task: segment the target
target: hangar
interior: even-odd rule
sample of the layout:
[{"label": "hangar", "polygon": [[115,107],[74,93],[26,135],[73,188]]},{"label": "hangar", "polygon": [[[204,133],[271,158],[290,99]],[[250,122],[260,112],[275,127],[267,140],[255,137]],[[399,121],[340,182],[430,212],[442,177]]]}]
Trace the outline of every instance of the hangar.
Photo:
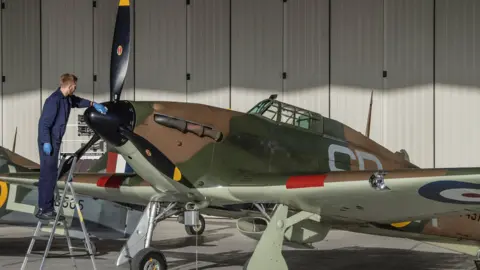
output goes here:
[{"label": "hangar", "polygon": [[[480,97],[480,29],[479,25],[480,3],[474,0],[180,0],[132,0],[133,10],[131,59],[122,98],[134,100],[165,100],[197,102],[244,112],[271,94],[278,94],[279,100],[307,108],[345,123],[363,133],[365,129],[371,93],[374,89],[371,137],[393,151],[406,149],[412,162],[421,167],[479,166],[480,160],[476,152],[480,130],[475,123]],[[38,162],[36,141],[38,120],[44,99],[57,87],[59,74],[73,71],[79,78],[77,94],[100,102],[109,99],[109,71],[111,44],[118,0],[1,0],[0,20],[1,24],[0,60],[1,86],[1,145],[11,149],[16,127],[18,132],[16,152]],[[73,152],[90,138],[83,133],[78,117],[84,110],[72,110],[62,152]]]}]

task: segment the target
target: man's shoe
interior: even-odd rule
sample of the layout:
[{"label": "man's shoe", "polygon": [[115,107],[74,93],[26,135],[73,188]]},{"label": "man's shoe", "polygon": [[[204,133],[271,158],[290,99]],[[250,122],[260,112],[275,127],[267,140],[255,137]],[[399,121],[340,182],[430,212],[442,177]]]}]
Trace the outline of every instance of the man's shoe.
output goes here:
[{"label": "man's shoe", "polygon": [[[56,218],[57,214],[55,211],[51,211],[45,212],[41,209],[39,209],[35,215],[38,219],[45,220],[54,221]],[[62,214],[59,218],[59,221],[63,221],[65,218]]]}]

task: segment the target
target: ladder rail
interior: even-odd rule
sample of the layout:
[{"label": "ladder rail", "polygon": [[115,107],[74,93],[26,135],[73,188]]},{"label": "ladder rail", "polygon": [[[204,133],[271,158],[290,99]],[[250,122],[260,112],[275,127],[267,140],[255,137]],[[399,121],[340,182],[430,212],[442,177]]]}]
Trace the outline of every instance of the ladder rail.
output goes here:
[{"label": "ladder rail", "polygon": [[[74,190],[72,182],[73,180],[73,174],[78,157],[75,154],[66,180],[57,214],[51,230],[46,248],[42,258],[40,269],[43,269],[44,264],[50,250],[57,227],[59,222],[63,223],[68,246],[74,268],[77,269],[73,253],[73,248],[70,237],[69,229],[65,218],[61,222],[60,218],[63,214],[63,205],[69,188],[74,200],[79,220],[85,239],[84,239],[93,265],[93,269],[96,270],[95,257],[87,230],[78,200]],[[26,267],[28,260],[28,256],[31,255],[35,241],[39,232],[41,231],[42,221],[39,220],[26,255],[22,265],[22,270]],[[61,170],[67,159],[65,154],[60,163],[57,178],[57,182],[60,176]],[[58,188],[56,188],[57,198],[59,194]]]},{"label": "ladder rail", "polygon": [[76,207],[77,212],[81,227],[84,234],[85,243],[86,243],[89,254],[93,265],[93,269],[96,270],[96,267],[95,260],[90,240],[90,238],[85,225],[83,215],[81,211],[81,209],[75,194],[73,186],[71,182],[67,183],[70,187],[72,194]]}]

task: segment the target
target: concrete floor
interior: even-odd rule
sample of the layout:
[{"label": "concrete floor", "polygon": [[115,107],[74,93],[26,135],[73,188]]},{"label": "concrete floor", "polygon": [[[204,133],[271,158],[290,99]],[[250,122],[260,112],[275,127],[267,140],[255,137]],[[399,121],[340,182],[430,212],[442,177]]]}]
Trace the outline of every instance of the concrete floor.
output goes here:
[{"label": "concrete floor", "polygon": [[[475,269],[473,264],[472,257],[410,240],[398,239],[339,231],[331,231],[325,241],[315,244],[316,250],[302,250],[285,247],[284,254],[290,269],[319,269],[338,270],[365,269],[438,270],[442,269],[463,270]],[[252,253],[256,242],[236,232],[234,221],[212,218],[207,218],[207,227],[203,235],[197,238],[187,236],[182,226],[172,219],[161,222],[156,228],[152,245],[162,250],[167,257],[169,265],[168,270],[207,269],[227,270],[241,269],[244,263]],[[5,226],[0,228],[0,269],[20,269],[23,260],[33,232],[34,228]],[[96,242],[97,252],[97,269],[129,269],[128,265],[118,268],[114,265],[119,251],[122,247],[123,241],[109,241]],[[52,258],[47,259],[45,269],[72,269],[71,261],[68,255],[68,250],[64,239],[58,238],[52,248]],[[77,265],[78,269],[92,269],[91,260],[78,250]],[[31,257],[27,269],[39,269],[41,255]],[[37,241],[34,251],[40,253],[44,251],[46,241]],[[79,241],[75,241],[74,245],[79,245]]]}]

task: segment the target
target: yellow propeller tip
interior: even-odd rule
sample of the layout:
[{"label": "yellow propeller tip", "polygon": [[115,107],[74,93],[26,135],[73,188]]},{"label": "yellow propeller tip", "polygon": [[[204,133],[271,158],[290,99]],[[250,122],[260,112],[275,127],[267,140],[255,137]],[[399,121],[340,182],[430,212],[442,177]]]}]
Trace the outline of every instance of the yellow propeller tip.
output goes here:
[{"label": "yellow propeller tip", "polygon": [[120,0],[119,2],[119,6],[129,6],[130,5],[130,1],[128,0]]}]

